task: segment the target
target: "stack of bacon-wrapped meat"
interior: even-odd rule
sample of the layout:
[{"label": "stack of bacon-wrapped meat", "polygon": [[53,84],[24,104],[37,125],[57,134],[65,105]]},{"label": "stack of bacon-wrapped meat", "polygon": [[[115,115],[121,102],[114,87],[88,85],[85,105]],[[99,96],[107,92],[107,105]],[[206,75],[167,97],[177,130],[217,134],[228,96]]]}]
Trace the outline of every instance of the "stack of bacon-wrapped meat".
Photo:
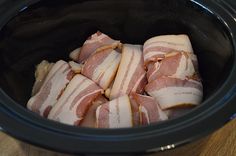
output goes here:
[{"label": "stack of bacon-wrapped meat", "polygon": [[32,92],[32,96],[28,102],[27,107],[30,110],[48,119],[71,125],[86,127],[107,128],[120,128],[138,126],[162,121],[176,117],[188,111],[201,102],[203,95],[203,89],[198,70],[198,63],[196,55],[194,55],[190,41],[187,35],[165,35],[153,37],[145,42],[143,46],[141,45],[123,44],[98,31],[87,39],[84,43],[81,48],[76,49],[70,53],[70,57],[73,61],[67,62],[60,60],[54,63],[50,63],[44,60],[37,66],[35,74],[36,80]]}]

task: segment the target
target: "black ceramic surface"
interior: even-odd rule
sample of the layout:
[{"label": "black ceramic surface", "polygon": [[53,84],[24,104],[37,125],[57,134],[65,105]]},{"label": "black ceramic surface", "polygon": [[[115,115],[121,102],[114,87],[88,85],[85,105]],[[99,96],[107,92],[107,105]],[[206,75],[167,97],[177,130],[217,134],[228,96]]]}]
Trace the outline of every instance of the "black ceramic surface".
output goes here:
[{"label": "black ceramic surface", "polygon": [[[35,5],[27,7],[30,3],[36,2],[27,0],[19,2],[13,0],[0,5],[0,26],[3,27],[0,33],[0,87],[0,125],[9,133],[18,138],[37,145],[60,151],[74,153],[107,153],[153,151],[157,150],[162,146],[175,143],[179,144],[210,132],[224,124],[236,110],[234,105],[236,88],[235,38],[236,28],[233,5],[220,1],[194,1],[184,0],[180,1],[172,0],[142,0],[128,1],[122,0],[118,1],[114,0],[79,0],[41,1]],[[82,45],[86,38],[98,30],[116,39],[120,39],[124,43],[142,44],[151,37],[166,34],[185,34],[189,35],[194,50],[198,57],[200,73],[203,79],[204,91],[204,100],[201,105],[189,113],[179,118],[158,124],[135,128],[114,130],[79,128],[60,124],[46,120],[25,109],[26,104],[30,94],[34,80],[34,66],[44,59],[55,61],[59,59],[68,59],[69,52]]]}]

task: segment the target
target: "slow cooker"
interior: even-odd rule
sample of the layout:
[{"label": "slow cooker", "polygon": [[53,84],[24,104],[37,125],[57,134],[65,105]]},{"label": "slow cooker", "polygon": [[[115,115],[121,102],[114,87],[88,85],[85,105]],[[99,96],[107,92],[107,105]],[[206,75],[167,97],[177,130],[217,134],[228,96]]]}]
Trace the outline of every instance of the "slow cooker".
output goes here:
[{"label": "slow cooker", "polygon": [[[58,0],[54,1],[40,0],[0,0],[0,7],[0,80],[0,125],[3,131],[12,136],[23,141],[45,148],[73,154],[103,154],[146,153],[155,152],[160,150],[169,149],[207,135],[222,126],[231,119],[236,111],[236,2],[232,0],[183,0],[179,1],[173,0],[75,0]],[[34,80],[34,66],[44,59],[51,61],[68,58],[69,52],[82,45],[86,37],[98,30],[105,33],[126,43],[141,44],[150,37],[166,34],[185,34],[189,36],[199,61],[199,68],[204,87],[204,99],[202,104],[180,117],[165,122],[132,128],[112,129],[95,129],[69,126],[44,119],[38,115],[27,110],[25,106],[29,98]]]}]

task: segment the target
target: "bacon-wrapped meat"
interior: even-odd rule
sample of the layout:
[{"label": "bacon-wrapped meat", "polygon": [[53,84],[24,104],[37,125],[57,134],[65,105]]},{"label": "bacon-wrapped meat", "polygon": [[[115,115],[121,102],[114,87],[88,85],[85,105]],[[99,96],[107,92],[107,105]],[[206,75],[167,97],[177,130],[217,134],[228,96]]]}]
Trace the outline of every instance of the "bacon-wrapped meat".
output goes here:
[{"label": "bacon-wrapped meat", "polygon": [[132,114],[131,105],[129,99],[130,98],[126,95],[120,97],[101,105],[97,108],[96,113],[96,124],[98,128],[118,128],[131,127],[133,126],[132,119]]},{"label": "bacon-wrapped meat", "polygon": [[115,40],[104,34],[98,31],[99,32],[97,32],[89,37],[84,43],[80,50],[78,60],[76,60],[80,63],[84,63],[87,60],[90,55],[94,53],[102,50],[111,48],[114,49],[117,47],[120,47],[121,45],[120,41]]},{"label": "bacon-wrapped meat", "polygon": [[58,100],[58,101],[52,109],[48,117],[49,119],[61,122],[62,123],[73,125],[79,125],[81,121],[84,117],[87,111],[91,105],[94,100],[102,93],[102,89],[89,79],[79,74],[78,74],[74,76],[74,77],[70,82],[66,88],[62,95]]},{"label": "bacon-wrapped meat", "polygon": [[105,49],[107,50],[100,51],[95,53],[88,58],[84,65],[82,70],[82,74],[89,78],[95,82],[105,90],[107,89],[115,77],[120,61],[121,57],[121,54],[115,50],[111,49]]},{"label": "bacon-wrapped meat", "polygon": [[110,95],[110,99],[113,99],[121,96],[126,94],[130,94],[132,92],[142,93],[147,82],[146,76],[146,72],[144,69],[143,59],[142,54],[142,50],[140,45],[136,45],[124,44],[123,46],[121,60],[117,73],[114,83],[112,87]]},{"label": "bacon-wrapped meat", "polygon": [[182,79],[189,78],[193,77],[196,73],[196,72],[192,58],[196,58],[192,56],[189,55],[195,55],[184,52],[172,52],[168,54],[167,54],[164,59],[160,62],[150,63],[148,66],[148,73],[147,71],[148,82],[150,82],[156,79],[157,78],[164,76],[167,76]]},{"label": "bacon-wrapped meat", "polygon": [[138,94],[134,93],[132,95],[135,101],[139,104],[140,120],[140,124],[143,125],[144,125],[156,122],[163,121],[168,119],[167,115],[161,109],[157,101],[152,97]]},{"label": "bacon-wrapped meat", "polygon": [[147,93],[156,99],[160,105],[162,109],[167,109],[180,106],[187,105],[196,105],[200,104],[201,100],[202,100],[203,92],[202,84],[198,81],[191,79],[187,79],[183,80],[175,78],[167,77],[161,77],[156,79],[147,85],[146,85],[145,89]]},{"label": "bacon-wrapped meat", "polygon": [[147,65],[149,63],[154,61],[155,62],[159,60],[161,60],[165,57],[165,53],[166,54],[173,51],[183,51],[193,53],[193,49],[192,48],[191,43],[187,35],[164,35],[160,36],[157,36],[149,39],[144,43],[143,52],[145,65]]},{"label": "bacon-wrapped meat", "polygon": [[81,122],[80,126],[82,127],[86,127],[95,128],[96,126],[96,110],[99,105],[100,107],[100,105],[105,103],[109,101],[103,96],[101,95],[99,96],[98,96],[89,108],[86,114]]},{"label": "bacon-wrapped meat", "polygon": [[57,101],[66,86],[70,81],[74,75],[69,65],[64,61],[60,60],[55,63],[50,71],[47,76],[42,86],[37,94],[30,98],[30,99],[27,104],[27,108],[30,110],[39,114],[42,116],[47,117],[49,112]]}]

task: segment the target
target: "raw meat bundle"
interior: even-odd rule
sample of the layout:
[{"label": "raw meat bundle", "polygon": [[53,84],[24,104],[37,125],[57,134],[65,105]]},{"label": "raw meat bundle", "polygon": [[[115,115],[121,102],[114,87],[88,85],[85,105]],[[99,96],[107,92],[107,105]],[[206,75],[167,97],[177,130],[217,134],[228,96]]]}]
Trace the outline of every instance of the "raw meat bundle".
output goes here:
[{"label": "raw meat bundle", "polygon": [[85,77],[79,74],[77,74],[70,82],[61,96],[58,100],[58,101],[52,109],[48,117],[49,119],[61,122],[62,123],[73,125],[79,125],[81,121],[84,117],[88,109],[91,105],[94,100],[100,95],[101,95],[102,89],[98,86],[92,81]]},{"label": "raw meat bundle", "polygon": [[115,77],[116,72],[118,68],[120,62],[121,54],[118,52],[112,49],[107,49],[95,53],[88,58],[85,63],[82,70],[82,74],[89,78],[95,82],[99,85],[105,90],[107,89]]},{"label": "raw meat bundle", "polygon": [[47,76],[42,86],[38,92],[35,96],[31,97],[27,104],[27,108],[30,110],[39,114],[42,116],[47,117],[48,114],[62,93],[64,89],[69,82],[72,78],[74,74],[71,69],[69,65],[64,61],[60,60],[55,63],[50,71]]},{"label": "raw meat bundle", "polygon": [[98,128],[119,128],[132,127],[133,125],[132,120],[132,116],[131,105],[129,99],[130,98],[126,95],[123,96],[118,98],[117,98],[104,104],[99,106],[96,111],[96,115],[97,125]]},{"label": "raw meat bundle", "polygon": [[167,77],[161,77],[156,79],[150,83],[146,85],[145,89],[147,93],[156,99],[159,103],[162,109],[167,109],[172,107],[176,107],[186,105],[196,105],[200,104],[201,100],[202,100],[203,92],[202,84],[196,80],[188,79],[183,80],[175,78]]},{"label": "raw meat bundle", "polygon": [[126,94],[130,94],[132,92],[142,93],[146,84],[146,72],[144,69],[143,59],[142,54],[142,50],[140,45],[136,45],[124,44],[123,46],[121,59],[120,63],[115,80],[111,90],[110,97],[110,99],[118,98],[119,97]]},{"label": "raw meat bundle", "polygon": [[134,99],[138,104],[139,105],[140,119],[140,124],[143,125],[144,125],[156,122],[163,121],[168,119],[167,115],[162,111],[159,105],[156,100],[152,97],[138,94],[134,93],[132,95]]},{"label": "raw meat bundle", "polygon": [[203,90],[200,78],[198,71],[198,67],[197,58],[193,53],[192,47],[189,38],[185,35],[164,35],[160,36],[154,37],[145,42],[144,47],[144,60],[146,61],[147,71],[148,84],[146,85],[145,90],[148,94],[155,98],[155,99],[160,105],[162,109],[169,109],[174,107],[197,105],[201,102],[203,94]]},{"label": "raw meat bundle", "polygon": [[120,47],[121,45],[120,41],[117,41],[102,33],[98,31],[99,32],[97,32],[89,37],[84,43],[82,47],[80,49],[79,56],[77,61],[80,63],[84,63],[87,60],[90,55],[96,52],[107,49],[111,48],[114,49],[117,47]]},{"label": "raw meat bundle", "polygon": [[151,63],[148,66],[148,70],[147,75],[149,83],[157,78],[164,76],[167,76],[182,79],[189,78],[193,77],[196,73],[197,67],[194,67],[195,64],[192,59],[193,58],[197,59],[196,58],[189,55],[195,55],[184,52],[179,52],[173,51],[175,52],[170,52],[169,54],[165,55],[165,57],[162,61],[158,62],[159,61]]},{"label": "raw meat bundle", "polygon": [[97,97],[93,103],[92,101],[92,103],[83,119],[81,122],[80,126],[83,127],[88,127],[95,128],[96,126],[96,113],[97,107],[104,103],[108,102],[108,100],[104,97],[101,95]]},{"label": "raw meat bundle", "polygon": [[143,51],[144,55],[144,59],[145,65],[153,61],[155,62],[156,61],[161,60],[165,57],[165,53],[166,54],[173,51],[183,51],[193,53],[193,49],[192,48],[191,43],[187,35],[161,35],[163,36],[158,36],[151,38],[144,43]]}]

